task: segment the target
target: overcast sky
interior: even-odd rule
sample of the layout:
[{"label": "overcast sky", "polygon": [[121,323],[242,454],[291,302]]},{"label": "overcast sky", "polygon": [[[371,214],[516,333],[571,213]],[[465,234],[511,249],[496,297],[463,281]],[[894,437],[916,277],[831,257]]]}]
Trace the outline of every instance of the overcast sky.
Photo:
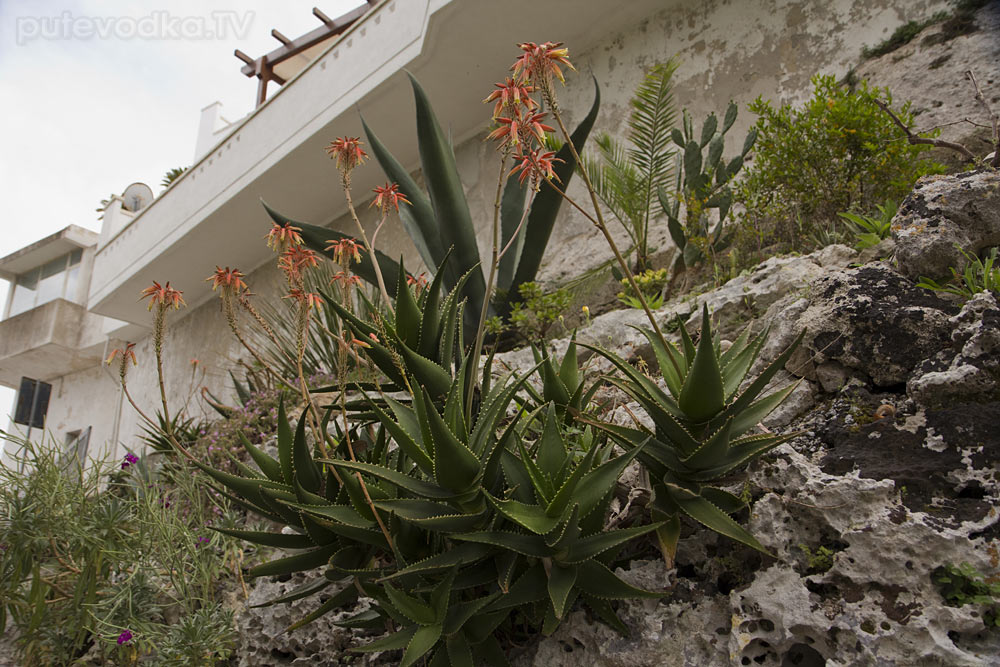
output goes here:
[{"label": "overcast sky", "polygon": [[[111,0],[74,1],[0,0],[0,200],[4,209],[0,224],[0,258],[73,223],[99,232],[97,206],[112,193],[120,194],[131,182],[144,181],[158,194],[162,177],[171,168],[188,166],[193,160],[200,110],[216,100],[223,104],[222,116],[234,121],[252,110],[256,92],[256,80],[245,77],[233,52],[237,48],[255,58],[281,45],[270,34],[272,27],[292,39],[321,25],[311,12],[315,5],[332,19],[362,4],[365,0],[242,0],[236,3],[217,0],[174,0],[164,3]],[[16,392],[0,387],[0,427],[4,427]],[[0,279],[0,313],[10,284]]]}]

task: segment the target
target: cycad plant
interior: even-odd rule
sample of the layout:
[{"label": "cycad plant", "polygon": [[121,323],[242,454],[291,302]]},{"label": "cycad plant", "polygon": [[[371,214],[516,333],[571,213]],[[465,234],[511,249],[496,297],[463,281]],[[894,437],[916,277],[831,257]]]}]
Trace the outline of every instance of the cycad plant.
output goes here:
[{"label": "cycad plant", "polygon": [[656,426],[653,431],[602,424],[629,451],[642,447],[639,457],[653,481],[653,518],[666,522],[657,530],[664,556],[672,563],[680,534],[680,518],[683,513],[716,532],[765,552],[759,542],[729,516],[747,506],[744,500],[718,487],[727,476],[739,471],[756,458],[797,434],[746,434],[791,394],[794,384],[761,397],[763,390],[792,354],[802,335],[748,384],[744,382],[767,337],[766,331],[751,339],[748,327],[725,352],[721,350],[721,339],[713,333],[706,305],[703,309],[700,339],[696,347],[684,324],[680,324],[681,342],[680,348],[645,329],[639,329],[651,343],[667,393],[653,380],[616,355],[598,347],[591,348],[611,361],[625,376],[606,378],[639,403]]},{"label": "cycad plant", "polygon": [[634,249],[636,273],[641,273],[649,268],[649,225],[652,220],[666,212],[657,196],[659,188],[669,189],[672,181],[674,158],[670,131],[674,127],[676,112],[672,90],[674,74],[678,66],[677,60],[672,59],[668,62],[655,65],[649,70],[630,101],[632,112],[628,120],[627,147],[606,133],[599,134],[596,141],[601,160],[585,160],[585,166],[593,186],[605,204],[622,224]]}]

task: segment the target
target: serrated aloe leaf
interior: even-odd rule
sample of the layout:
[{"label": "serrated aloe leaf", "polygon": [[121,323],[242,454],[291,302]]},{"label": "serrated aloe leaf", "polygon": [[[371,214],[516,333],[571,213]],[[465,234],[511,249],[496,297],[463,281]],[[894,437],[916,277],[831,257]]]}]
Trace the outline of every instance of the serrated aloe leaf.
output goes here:
[{"label": "serrated aloe leaf", "polygon": [[[453,262],[459,267],[459,273],[464,273],[479,262],[479,253],[470,212],[457,168],[453,151],[435,116],[428,97],[416,79],[410,75],[416,107],[417,133],[418,147],[425,181],[437,223],[443,248],[455,247]],[[485,279],[479,269],[468,282],[464,291],[472,303],[482,305],[485,293]]]},{"label": "serrated aloe leaf", "polygon": [[629,630],[617,615],[608,601],[586,594],[582,595],[584,601],[601,621],[626,638],[630,636]]},{"label": "serrated aloe leaf", "polygon": [[223,488],[217,487],[212,484],[207,484],[211,489],[224,497],[230,502],[246,510],[254,513],[266,519],[280,523],[284,522],[284,518],[263,503],[257,504],[230,493]]},{"label": "serrated aloe leaf", "polygon": [[659,522],[645,525],[605,532],[578,539],[569,549],[564,562],[571,563],[578,563],[592,558],[629,540],[652,531],[659,527]]},{"label": "serrated aloe leaf", "polygon": [[707,500],[727,514],[732,514],[746,507],[746,503],[737,496],[724,490],[714,487],[706,486],[702,488],[701,495]]},{"label": "serrated aloe leaf", "polygon": [[415,574],[421,574],[448,569],[457,565],[461,566],[476,562],[490,554],[493,550],[488,545],[473,543],[465,543],[456,545],[448,550],[412,564],[384,578],[384,582]]},{"label": "serrated aloe leaf", "polygon": [[374,610],[370,609],[344,619],[333,621],[335,625],[348,628],[373,628],[384,627],[384,617]]},{"label": "serrated aloe leaf", "polygon": [[[468,490],[474,483],[481,470],[480,462],[477,456],[456,437],[436,410],[429,394],[425,387],[422,396],[434,444],[434,469],[435,481],[441,486],[457,493]],[[419,395],[414,400],[422,400]]]},{"label": "serrated aloe leaf", "polygon": [[418,496],[426,498],[448,499],[453,497],[454,493],[435,484],[414,478],[404,473],[381,466],[361,462],[326,459],[319,460],[337,467],[356,471],[382,479],[391,484]]},{"label": "serrated aloe leaf", "polygon": [[766,387],[775,374],[783,367],[802,340],[805,334],[804,328],[793,342],[753,380],[727,409],[727,414],[738,415],[748,407]]},{"label": "serrated aloe leaf", "polygon": [[703,311],[701,337],[697,350],[678,399],[678,404],[690,421],[705,422],[720,412],[725,406],[725,397],[721,374],[713,344],[707,305],[704,305]]},{"label": "serrated aloe leaf", "polygon": [[692,452],[701,444],[669,410],[662,409],[666,406],[643,393],[634,391],[635,387],[617,377],[606,377],[608,383],[621,389],[634,398],[642,405],[647,414],[653,421],[658,435],[669,441],[682,452]]},{"label": "serrated aloe leaf", "polygon": [[569,546],[577,541],[581,533],[580,524],[580,509],[578,504],[574,504],[572,509],[562,526],[557,528],[545,537],[546,544],[558,555],[564,553]]},{"label": "serrated aloe leaf", "polygon": [[308,535],[300,534],[272,533],[274,532],[240,530],[209,526],[209,529],[250,543],[284,549],[304,549],[315,545]]},{"label": "serrated aloe leaf", "polygon": [[251,608],[262,608],[279,604],[290,602],[310,596],[323,590],[335,583],[324,577],[319,578],[309,581],[293,589],[287,593],[275,598],[259,604],[251,605]]},{"label": "serrated aloe leaf", "polygon": [[633,327],[645,336],[649,342],[656,358],[660,372],[663,377],[672,396],[676,399],[679,395],[683,382],[683,375],[687,369],[687,363],[680,351],[676,349],[672,343],[663,341],[649,329],[644,327]]},{"label": "serrated aloe leaf", "polygon": [[593,511],[619,478],[627,465],[631,462],[642,449],[644,445],[638,445],[627,453],[610,460],[591,470],[581,479],[573,496],[573,502],[580,504],[580,517],[585,517]]},{"label": "serrated aloe leaf", "polygon": [[651,516],[655,520],[663,519],[663,523],[655,532],[660,549],[663,554],[668,568],[672,568],[676,557],[677,547],[679,541],[681,526],[679,514],[675,513],[671,514],[665,514],[654,509]]},{"label": "serrated aloe leaf", "polygon": [[424,473],[429,475],[433,474],[433,461],[423,448],[423,435],[420,428],[419,421],[413,411],[386,395],[385,401],[392,411],[397,421],[395,421],[372,401],[368,404],[378,420],[392,436],[395,442],[406,455],[415,462]]},{"label": "serrated aloe leaf", "polygon": [[[536,195],[522,233],[524,240],[522,249],[510,288],[510,293],[516,293],[518,285],[535,280],[539,268],[561,205],[564,197],[559,192],[565,192],[576,170],[576,162],[568,145],[564,145],[556,154],[557,161],[554,170],[559,180],[555,184],[559,191],[554,188],[544,187]],[[582,153],[585,142],[596,120],[600,106],[600,89],[596,78],[594,78],[595,95],[593,104],[587,114],[571,135],[571,140],[578,153]]]},{"label": "serrated aloe leaf", "polygon": [[559,368],[559,377],[567,388],[572,390],[581,385],[581,380],[579,374],[579,364],[576,340],[576,333],[574,329],[571,339]]},{"label": "serrated aloe leaf", "polygon": [[770,450],[792,439],[802,433],[792,433],[783,435],[763,434],[746,437],[732,443],[726,462],[718,467],[685,475],[693,481],[704,482],[716,480],[734,470],[740,468]]},{"label": "serrated aloe leaf", "polygon": [[410,174],[390,153],[362,118],[362,124],[373,153],[389,180],[398,184],[401,192],[410,200],[410,205],[400,210],[400,216],[407,233],[414,243],[426,267],[441,266],[447,246],[441,242],[431,202],[413,179]]},{"label": "serrated aloe leaf", "polygon": [[486,497],[497,509],[504,516],[536,534],[543,535],[552,531],[561,520],[561,516],[548,516],[544,508],[537,505],[524,504],[516,500],[499,500],[487,493]]},{"label": "serrated aloe leaf", "polygon": [[[443,260],[437,267],[434,277],[429,285],[421,295],[421,304],[422,318],[417,349],[418,353],[426,357],[435,359],[438,352],[442,333],[441,329],[442,315],[442,302],[441,295],[445,273],[442,266],[447,263],[451,251],[450,247],[446,252]],[[440,363],[445,361],[437,358]],[[428,263],[428,267],[435,266]]]},{"label": "serrated aloe leaf", "polygon": [[244,477],[250,479],[268,479],[258,471],[243,463],[230,451],[226,450],[225,453],[228,457],[231,463],[239,474]]},{"label": "serrated aloe leaf", "polygon": [[434,398],[447,396],[452,384],[452,377],[444,368],[434,361],[420,355],[405,345],[400,345],[398,349],[406,367],[413,375],[421,386],[425,387]]},{"label": "serrated aloe leaf", "polygon": [[439,624],[419,628],[414,634],[407,646],[399,667],[410,667],[416,663],[422,657],[437,643],[441,636],[443,627]]},{"label": "serrated aloe leaf", "polygon": [[490,545],[510,550],[526,556],[541,557],[549,556],[551,551],[545,544],[543,539],[539,536],[503,531],[482,531],[478,532],[452,535],[452,539]]},{"label": "serrated aloe leaf", "polygon": [[297,480],[304,489],[312,493],[319,493],[322,482],[322,473],[314,461],[306,441],[305,430],[307,419],[306,409],[300,417],[293,441],[292,451],[293,479]]},{"label": "serrated aloe leaf", "polygon": [[539,439],[537,447],[537,465],[551,480],[555,480],[567,457],[567,451],[559,427],[559,421],[556,415],[554,403],[549,403],[542,433]]},{"label": "serrated aloe leaf", "polygon": [[565,615],[567,601],[577,579],[578,569],[575,565],[565,566],[553,562],[549,575],[547,587],[550,599],[556,616],[561,619]]},{"label": "serrated aloe leaf", "polygon": [[665,393],[649,378],[641,373],[619,356],[601,347],[581,343],[581,345],[603,356],[610,361],[631,381],[632,386],[630,392],[638,401],[641,397],[651,404],[659,406],[661,410],[677,410],[672,406],[673,400]]},{"label": "serrated aloe leaf", "polygon": [[536,496],[539,500],[547,505],[555,494],[555,490],[552,482],[528,454],[520,440],[517,441],[519,450],[521,463],[527,471],[533,487]]},{"label": "serrated aloe leaf", "polygon": [[797,381],[756,401],[737,413],[734,418],[733,434],[740,435],[753,427],[766,417],[784,401],[795,389],[801,381]]},{"label": "serrated aloe leaf", "polygon": [[406,274],[402,259],[400,258],[396,292],[395,326],[396,332],[403,344],[413,349],[417,348],[419,343],[420,328],[422,320],[422,313],[413,295],[407,285]]},{"label": "serrated aloe leaf", "polygon": [[411,621],[423,625],[430,625],[435,623],[435,613],[431,606],[425,602],[398,589],[390,584],[384,584],[383,589],[393,607]]},{"label": "serrated aloe leaf", "polygon": [[281,467],[279,462],[252,444],[243,432],[239,432],[238,434],[246,450],[260,470],[268,479],[277,482],[284,482],[284,478],[282,472]]},{"label": "serrated aloe leaf", "polygon": [[443,624],[451,596],[452,587],[458,569],[457,565],[452,567],[449,571],[431,591],[430,600],[430,605],[435,615],[435,621]]},{"label": "serrated aloe leaf", "polygon": [[[507,247],[524,214],[524,207],[528,186],[520,183],[518,179],[509,178],[504,188],[501,203],[500,215],[501,223],[501,247]],[[497,287],[502,290],[509,290],[524,244],[525,233],[519,233],[518,237],[514,244],[501,259],[498,269],[497,282]]]},{"label": "serrated aloe leaf", "polygon": [[411,626],[371,642],[363,646],[353,647],[350,650],[357,652],[367,653],[374,652],[381,652],[393,650],[400,650],[406,647],[417,630],[419,626]]},{"label": "serrated aloe leaf", "polygon": [[277,418],[277,447],[282,474],[285,484],[292,485],[294,470],[292,456],[292,446],[293,440],[291,427],[287,417],[284,405],[284,398],[283,395],[279,397],[279,402]]},{"label": "serrated aloe leaf", "polygon": [[731,417],[696,450],[689,456],[682,460],[685,466],[693,470],[697,470],[715,466],[725,461],[729,448],[733,421]]},{"label": "serrated aloe leaf", "polygon": [[[730,400],[737,390],[754,362],[764,342],[764,336],[756,338],[752,344],[744,344],[736,355],[727,359],[724,354],[720,358],[725,390],[726,400]],[[727,352],[732,351],[740,342],[739,338]],[[745,336],[746,329],[741,337]]]},{"label": "serrated aloe leaf", "polygon": [[341,524],[361,528],[371,528],[375,526],[374,521],[364,518],[351,507],[343,505],[321,504],[321,505],[286,502],[284,503],[309,515]]},{"label": "serrated aloe leaf", "polygon": [[[591,471],[598,448],[594,443],[582,459],[556,492],[551,500],[545,508],[545,516],[553,518],[560,518],[573,500],[578,504],[583,500],[587,505],[588,513],[592,506],[589,498],[594,491],[583,489],[578,495],[576,492],[581,480]],[[600,480],[595,478],[593,481],[599,484]]]},{"label": "serrated aloe leaf", "polygon": [[547,578],[541,564],[536,564],[527,570],[511,585],[509,592],[500,596],[488,606],[487,611],[492,612],[523,606],[543,599],[546,595]]},{"label": "serrated aloe leaf", "polygon": [[683,320],[678,313],[676,320],[678,323],[678,329],[681,339],[682,347],[687,363],[687,367],[689,367],[693,361],[696,354],[696,348]]},{"label": "serrated aloe leaf", "polygon": [[614,600],[644,598],[657,598],[662,597],[662,593],[649,591],[635,587],[625,582],[599,561],[591,560],[579,564],[579,573],[577,586],[584,594],[603,600]]},{"label": "serrated aloe leaf", "polygon": [[548,401],[553,401],[557,404],[562,405],[567,405],[570,398],[569,390],[556,371],[550,356],[546,356],[540,367],[540,371],[543,382],[543,397]]},{"label": "serrated aloe leaf", "polygon": [[671,492],[672,498],[683,511],[689,516],[713,531],[749,546],[768,555],[772,555],[747,531],[738,524],[727,514],[721,509],[702,496],[692,498],[682,497]]},{"label": "serrated aloe leaf", "polygon": [[505,448],[500,454],[501,465],[507,488],[513,489],[513,496],[523,503],[533,504],[535,500],[531,478],[521,459]]},{"label": "serrated aloe leaf", "polygon": [[298,621],[289,626],[285,632],[292,632],[316,620],[327,613],[339,608],[356,600],[358,595],[355,588],[348,586],[330,598],[316,609]]},{"label": "serrated aloe leaf", "polygon": [[450,388],[445,401],[443,415],[444,421],[452,433],[464,439],[468,432],[466,423],[464,406],[466,378],[469,367],[469,356],[466,357]]},{"label": "serrated aloe leaf", "polygon": [[325,565],[329,559],[340,547],[336,545],[328,545],[286,557],[270,561],[249,569],[248,576],[252,578],[264,576],[274,576],[290,574],[319,567]]},{"label": "serrated aloe leaf", "polygon": [[261,495],[261,488],[269,488],[290,491],[290,487],[284,484],[258,478],[250,479],[241,477],[217,470],[198,461],[192,461],[197,467],[224,486],[253,503],[259,505],[266,505]]},{"label": "serrated aloe leaf", "polygon": [[460,634],[449,635],[446,641],[447,656],[450,663],[450,667],[474,667],[473,656],[469,645],[464,636]]}]

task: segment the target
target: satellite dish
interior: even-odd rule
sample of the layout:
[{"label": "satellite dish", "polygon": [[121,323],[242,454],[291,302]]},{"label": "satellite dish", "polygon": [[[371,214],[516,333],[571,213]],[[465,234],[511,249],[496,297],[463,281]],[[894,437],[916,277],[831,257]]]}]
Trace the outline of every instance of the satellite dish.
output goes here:
[{"label": "satellite dish", "polygon": [[154,197],[152,189],[148,185],[138,182],[130,185],[126,188],[122,195],[123,204],[122,209],[135,213],[139,211],[151,203]]}]

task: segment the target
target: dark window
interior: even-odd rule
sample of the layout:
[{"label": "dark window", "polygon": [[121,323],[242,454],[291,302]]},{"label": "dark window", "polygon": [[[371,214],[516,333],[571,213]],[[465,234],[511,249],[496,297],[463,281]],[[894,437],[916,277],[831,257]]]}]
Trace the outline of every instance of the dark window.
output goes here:
[{"label": "dark window", "polygon": [[22,377],[18,394],[14,418],[15,423],[25,425],[31,428],[44,428],[48,405],[51,392],[51,384],[25,377]]}]

